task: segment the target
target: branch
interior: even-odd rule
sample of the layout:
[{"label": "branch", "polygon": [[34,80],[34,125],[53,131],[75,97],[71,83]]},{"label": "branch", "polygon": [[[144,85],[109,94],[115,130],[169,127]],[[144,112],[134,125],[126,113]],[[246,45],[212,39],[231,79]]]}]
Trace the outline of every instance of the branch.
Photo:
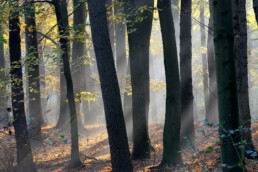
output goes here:
[{"label": "branch", "polygon": [[41,32],[37,31],[37,34],[41,35],[42,37],[47,39],[51,41],[52,43],[58,47],[60,45],[58,43],[51,38],[45,34],[44,34]]}]

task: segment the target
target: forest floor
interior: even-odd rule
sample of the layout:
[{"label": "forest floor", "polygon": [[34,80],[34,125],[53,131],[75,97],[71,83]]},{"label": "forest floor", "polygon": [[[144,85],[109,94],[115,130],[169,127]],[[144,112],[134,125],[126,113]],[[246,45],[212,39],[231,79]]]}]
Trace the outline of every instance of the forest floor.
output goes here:
[{"label": "forest floor", "polygon": [[[105,126],[101,125],[93,125],[85,127],[86,131],[80,134],[80,148],[81,158],[84,164],[83,168],[76,170],[70,170],[65,167],[69,164],[70,150],[70,142],[68,136],[49,125],[43,128],[44,146],[37,149],[33,149],[34,159],[37,166],[38,172],[53,172],[83,171],[96,172],[101,171],[106,172],[111,171],[109,147],[107,134]],[[184,165],[176,168],[177,172],[182,171],[198,172],[205,171],[220,171],[219,145],[217,127],[208,127],[200,124],[195,124],[196,140],[194,145],[189,139],[185,138],[188,143],[188,148],[182,150]],[[156,149],[151,154],[151,159],[143,161],[133,161],[134,171],[149,171],[148,168],[154,165],[158,165],[162,157],[162,139],[163,127],[158,124],[151,124],[149,128],[150,137],[152,146]],[[0,134],[0,171],[7,169],[14,164],[16,151],[15,148],[15,141],[14,136],[10,136],[1,129]],[[246,166],[248,171],[258,171],[258,161],[246,160]],[[258,147],[258,123],[254,123],[253,128],[254,128],[253,132],[254,142],[257,149]],[[130,141],[130,149],[132,148],[132,144]],[[173,172],[176,169],[172,169]]]}]

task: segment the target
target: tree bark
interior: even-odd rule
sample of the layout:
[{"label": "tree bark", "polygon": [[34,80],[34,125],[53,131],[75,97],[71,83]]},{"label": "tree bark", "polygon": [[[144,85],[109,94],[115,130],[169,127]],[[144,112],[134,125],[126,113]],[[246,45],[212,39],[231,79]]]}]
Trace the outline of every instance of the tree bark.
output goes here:
[{"label": "tree bark", "polygon": [[180,63],[181,85],[181,102],[182,100],[181,107],[181,122],[182,120],[181,125],[182,126],[181,131],[181,135],[182,137],[186,137],[188,138],[183,140],[182,145],[184,148],[186,145],[187,139],[189,139],[193,142],[194,136],[195,135],[194,128],[193,102],[194,97],[193,97],[192,74],[192,37],[191,35],[192,21],[191,15],[192,17],[192,0],[181,0],[180,24]]},{"label": "tree bark", "polygon": [[86,71],[88,66],[84,63],[85,59],[86,51],[86,38],[85,40],[86,34],[86,4],[82,2],[79,1],[81,0],[73,0],[73,8],[75,11],[73,17],[73,26],[75,34],[75,38],[73,42],[72,50],[73,68],[73,80],[75,84],[75,89],[74,87],[75,94],[78,94],[78,99],[76,103],[78,116],[79,115],[80,116],[81,109],[80,106],[82,102],[83,106],[82,112],[86,118],[86,120],[90,113],[89,104],[87,101],[81,99],[80,96],[81,92],[83,92],[88,91],[87,87],[86,78]]},{"label": "tree bark", "polygon": [[211,125],[217,122],[218,122],[218,104],[217,91],[217,87],[216,82],[217,84],[216,75],[215,55],[214,51],[213,34],[213,6],[212,1],[214,0],[209,0],[209,5],[210,13],[208,33],[207,52],[208,71],[209,77],[209,90],[208,109],[208,116],[206,116],[206,121],[208,125]]},{"label": "tree bark", "polygon": [[167,167],[173,167],[183,162],[182,161],[181,153],[179,153],[180,149],[180,144],[181,110],[181,91],[179,71],[177,52],[175,31],[174,26],[173,18],[171,8],[171,0],[159,0],[158,3],[159,14],[161,31],[162,35],[164,54],[164,60],[166,80],[166,106],[165,123],[163,137],[163,156],[162,161],[160,165]]},{"label": "tree bark", "polygon": [[115,67],[109,35],[108,31],[107,14],[106,16],[105,0],[88,0],[88,5],[90,17],[91,28],[94,48],[96,56],[97,64],[103,99],[106,120],[106,124],[109,140],[110,149],[111,157],[112,171],[116,172],[120,171],[131,172],[132,170],[132,166],[131,162],[127,136],[126,135],[126,131],[122,108],[119,86],[116,73]]},{"label": "tree bark", "polygon": [[234,50],[234,38],[232,18],[232,6],[231,1],[215,0],[213,3],[214,31],[214,36],[215,56],[216,62],[217,80],[219,107],[219,114],[220,126],[219,130],[221,145],[221,161],[223,165],[223,171],[227,172],[228,171],[243,171],[243,158],[241,149],[234,144],[241,142],[241,138],[240,134],[238,130],[240,125],[239,120],[238,102],[237,91],[237,87],[235,67]]},{"label": "tree bark", "polygon": [[141,13],[139,17],[144,17],[144,21],[138,21],[134,14],[137,13],[139,8],[143,6],[152,7],[154,6],[154,0],[146,1],[132,1],[124,0],[125,3],[129,5],[124,8],[127,17],[127,21],[131,21],[127,25],[128,36],[129,46],[129,50],[131,77],[132,89],[133,129],[133,152],[132,159],[143,159],[150,158],[150,141],[148,133],[148,118],[150,98],[149,81],[150,83],[149,68],[149,50],[151,30],[152,26],[153,12],[152,10],[148,10]]},{"label": "tree bark", "polygon": [[248,79],[248,67],[247,44],[247,31],[246,8],[246,1],[244,0],[233,0],[233,27],[234,31],[235,51],[236,61],[237,83],[237,89],[238,97],[239,113],[241,126],[243,127],[242,138],[244,140],[247,142],[244,149],[245,156],[248,158],[257,158],[257,156],[251,157],[252,154],[247,152],[250,151],[256,151],[255,148],[253,144],[251,130],[251,116],[249,102]]},{"label": "tree bark", "polygon": [[53,0],[53,2],[55,9],[58,26],[58,30],[60,38],[59,42],[61,47],[62,53],[61,57],[63,61],[64,70],[64,74],[66,82],[67,94],[68,101],[70,113],[71,133],[71,141],[72,139],[71,148],[71,158],[70,162],[69,167],[73,168],[78,167],[82,165],[79,154],[78,132],[78,125],[76,109],[74,91],[73,83],[71,73],[70,64],[69,59],[70,61],[69,49],[70,51],[69,31],[68,28],[69,24],[67,16],[67,5],[65,0]]},{"label": "tree bark", "polygon": [[[0,82],[4,82],[5,80],[6,74],[5,69],[6,71],[5,60],[4,45],[4,41],[3,39],[2,41],[4,32],[3,29],[3,20],[0,19],[0,76],[1,80]],[[6,92],[7,90],[6,91],[6,86],[2,87],[0,87],[0,92],[1,96],[0,101],[0,112],[1,114],[5,114],[6,112],[5,110],[7,106]],[[0,118],[2,117],[1,115]]]},{"label": "tree bark", "polygon": [[19,2],[20,1],[16,0],[9,1],[10,5],[9,28],[9,45],[10,59],[11,69],[10,73],[12,78],[11,86],[12,94],[11,92],[12,98],[12,106],[14,121],[15,137],[16,141],[17,157],[17,172],[32,172],[37,171],[33,162],[33,158],[30,145],[29,136],[26,120],[24,104],[24,99],[23,86],[22,75],[21,52],[20,26],[19,17]]},{"label": "tree bark", "polygon": [[209,114],[207,113],[209,112],[208,107],[209,109],[208,102],[209,98],[208,85],[208,81],[207,58],[207,54],[205,50],[204,50],[206,47],[206,38],[204,25],[205,25],[204,8],[204,2],[202,1],[200,5],[200,24],[201,42],[201,51],[202,57],[203,75],[203,79],[204,95],[204,99],[205,119],[208,119]]},{"label": "tree bark", "polygon": [[26,59],[28,67],[28,80],[29,106],[30,124],[29,122],[30,128],[30,136],[31,142],[33,146],[38,146],[42,141],[41,129],[41,125],[43,122],[42,112],[41,107],[41,98],[40,91],[41,93],[40,82],[39,60],[39,56],[37,42],[37,30],[35,18],[35,7],[31,0],[24,0],[25,4],[27,4],[25,7],[25,22],[26,26],[25,31],[26,49],[27,55],[26,53],[27,58]]}]

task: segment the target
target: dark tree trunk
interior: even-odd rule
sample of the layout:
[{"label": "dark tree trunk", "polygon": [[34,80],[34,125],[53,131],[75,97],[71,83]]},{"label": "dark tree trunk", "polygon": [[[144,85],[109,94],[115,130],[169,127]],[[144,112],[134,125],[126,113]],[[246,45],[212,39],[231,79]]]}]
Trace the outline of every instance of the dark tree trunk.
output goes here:
[{"label": "dark tree trunk", "polygon": [[208,84],[207,61],[207,54],[204,50],[206,47],[206,39],[205,30],[204,26],[205,26],[204,7],[204,2],[202,1],[200,5],[200,23],[201,41],[201,52],[202,56],[203,74],[203,78],[204,96],[204,102],[205,108],[204,106],[205,112],[205,119],[207,119],[209,115],[208,112],[208,98],[209,100]]},{"label": "dark tree trunk", "polygon": [[132,159],[145,159],[150,157],[150,141],[148,133],[148,117],[150,97],[149,92],[150,94],[149,85],[150,80],[149,71],[149,52],[150,38],[152,25],[153,11],[144,11],[141,15],[145,18],[143,21],[133,22],[138,20],[133,14],[138,12],[137,9],[143,6],[154,7],[154,0],[146,1],[131,1],[125,0],[124,2],[128,4],[124,9],[127,17],[127,21],[131,21],[134,23],[127,23],[128,38],[129,44],[130,68],[131,72],[132,92],[133,126],[133,152]]},{"label": "dark tree trunk", "polygon": [[60,38],[59,42],[61,47],[62,53],[61,57],[63,61],[64,71],[63,69],[66,82],[67,94],[68,101],[70,113],[71,133],[71,141],[72,139],[71,148],[71,160],[69,166],[70,168],[78,167],[82,165],[79,154],[78,132],[78,125],[76,109],[75,100],[72,77],[71,75],[70,62],[69,63],[70,58],[69,51],[70,49],[69,32],[68,28],[69,24],[67,16],[67,5],[65,0],[54,0],[53,2],[55,9],[58,26],[58,30]]},{"label": "dark tree trunk", "polygon": [[26,59],[28,67],[28,77],[29,105],[29,114],[31,119],[30,122],[30,138],[32,142],[33,146],[37,146],[40,143],[42,143],[41,126],[43,122],[42,112],[41,107],[41,98],[40,91],[41,93],[40,85],[40,81],[39,60],[39,56],[37,42],[37,29],[35,19],[35,8],[34,3],[30,3],[33,1],[31,0],[25,0],[26,5],[25,8],[25,19],[26,27],[25,31],[26,49],[27,55],[26,53],[27,59]]},{"label": "dark tree trunk", "polygon": [[232,17],[232,8],[231,1],[217,0],[213,4],[214,30],[214,39],[217,79],[219,110],[219,114],[220,124],[219,132],[221,144],[221,163],[224,164],[223,169],[224,172],[232,171],[236,172],[239,171],[243,171],[243,158],[241,149],[235,144],[241,142],[241,138],[240,134],[238,130],[240,125],[239,120],[237,88],[235,67],[234,50],[234,39]]},{"label": "dark tree trunk", "polygon": [[215,58],[213,38],[213,17],[212,13],[213,9],[213,5],[212,1],[214,0],[209,0],[209,5],[210,13],[208,33],[207,52],[208,65],[209,83],[209,90],[208,109],[208,113],[207,111],[208,116],[206,116],[206,120],[207,124],[211,125],[218,121],[218,104],[217,91],[217,87],[216,82],[217,84],[216,75]]},{"label": "dark tree trunk", "polygon": [[162,36],[164,53],[164,60],[166,79],[166,91],[167,89],[166,98],[166,107],[165,122],[163,138],[163,156],[162,161],[160,165],[166,167],[175,167],[178,163],[182,163],[182,159],[180,151],[180,146],[181,108],[180,110],[181,104],[181,100],[179,68],[178,63],[176,41],[175,32],[173,18],[171,8],[171,0],[159,0],[158,4],[160,23]]},{"label": "dark tree trunk", "polygon": [[[193,105],[193,101],[194,97],[193,97],[192,74],[192,39],[191,41],[192,36],[191,35],[192,21],[191,15],[192,17],[192,0],[181,0],[180,26],[180,63],[181,85],[181,102],[182,100],[181,107],[182,116],[181,118],[182,122],[181,123],[182,128],[181,129],[181,136],[186,137],[192,141],[193,141],[195,133],[194,130],[194,124]],[[186,146],[186,139],[184,139],[182,144],[183,147]]]},{"label": "dark tree trunk", "polygon": [[128,172],[132,171],[132,166],[131,162],[127,136],[126,135],[126,131],[122,108],[120,93],[119,88],[112,51],[108,30],[107,15],[106,16],[105,0],[88,0],[88,5],[90,17],[92,35],[94,48],[96,56],[97,64],[101,86],[102,94],[103,98],[107,129],[109,140],[110,149],[111,157],[112,171],[117,172],[121,171]]},{"label": "dark tree trunk", "polygon": [[244,151],[246,157],[249,158],[253,158],[255,157],[251,157],[252,153],[248,153],[248,151],[256,151],[253,144],[252,140],[251,127],[251,117],[249,104],[248,81],[248,68],[247,45],[247,31],[246,8],[246,0],[233,0],[233,24],[234,34],[235,48],[236,62],[237,82],[238,102],[240,121],[241,125],[244,129],[243,133],[242,134],[242,139],[246,141],[247,143],[245,146]]},{"label": "dark tree trunk", "polygon": [[[73,17],[73,26],[75,34],[75,38],[73,42],[72,50],[73,68],[73,80],[75,84],[74,93],[80,95],[82,91],[83,92],[88,91],[86,83],[86,76],[85,74],[87,65],[84,63],[85,59],[86,51],[86,38],[85,40],[86,32],[86,4],[82,2],[79,1],[81,0],[73,0],[73,8],[75,11]],[[82,100],[79,95],[77,98],[78,98],[76,104],[77,113],[80,114],[81,110],[80,106],[83,101],[83,109],[82,113],[83,113],[85,117],[90,115],[89,114],[89,103],[84,100]],[[82,124],[80,128],[83,128]],[[81,122],[78,123],[81,124]]]},{"label": "dark tree trunk", "polygon": [[[64,69],[64,67],[61,59],[59,63],[60,65],[60,97],[59,116],[57,121],[56,128],[63,129],[68,128],[70,124],[69,122],[70,120],[69,111],[69,106],[67,102],[66,103],[67,97],[67,86],[65,82]],[[60,20],[64,17],[68,16],[68,12],[66,8],[63,8],[62,13],[60,11]],[[68,27],[68,21],[64,23],[66,24],[67,22],[67,26],[65,27]],[[68,33],[63,33],[66,34]]]},{"label": "dark tree trunk", "polygon": [[12,94],[12,105],[14,120],[15,137],[16,141],[17,157],[17,172],[32,172],[36,171],[31,150],[28,131],[27,126],[24,105],[24,99],[23,86],[22,75],[21,52],[21,45],[20,47],[21,41],[20,35],[19,8],[19,4],[18,0],[9,1],[11,9],[10,8],[9,27],[9,43],[10,59],[11,69],[10,73],[12,78],[11,86]]},{"label": "dark tree trunk", "polygon": [[67,127],[67,124],[69,127],[69,121],[70,119],[69,114],[69,110],[68,103],[66,101],[67,96],[66,95],[67,88],[65,83],[64,72],[63,66],[61,61],[59,62],[60,66],[60,96],[59,98],[60,102],[58,118],[56,126],[56,128],[63,129]]}]

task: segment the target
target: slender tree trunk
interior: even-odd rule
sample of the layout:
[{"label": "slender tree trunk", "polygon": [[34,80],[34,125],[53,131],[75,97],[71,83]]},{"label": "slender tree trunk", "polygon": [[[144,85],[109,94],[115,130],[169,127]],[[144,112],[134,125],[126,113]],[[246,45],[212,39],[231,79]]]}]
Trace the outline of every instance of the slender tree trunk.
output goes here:
[{"label": "slender tree trunk", "polygon": [[236,63],[237,81],[237,85],[239,112],[241,126],[245,129],[244,130],[242,134],[242,139],[246,141],[247,143],[245,146],[244,152],[246,157],[249,158],[253,158],[258,156],[251,157],[252,153],[248,153],[248,151],[256,151],[252,141],[251,126],[251,117],[249,103],[248,80],[248,68],[247,45],[247,31],[246,8],[246,1],[244,0],[233,0],[233,23],[235,47]]},{"label": "slender tree trunk", "polygon": [[88,0],[88,5],[90,17],[92,35],[94,48],[96,56],[97,64],[101,86],[102,94],[103,98],[107,129],[109,140],[110,149],[111,157],[112,171],[117,172],[121,171],[128,172],[132,171],[132,166],[131,162],[127,136],[126,135],[126,129],[123,114],[120,93],[115,67],[112,51],[108,30],[107,15],[106,16],[105,0]]},{"label": "slender tree trunk", "polygon": [[176,41],[175,32],[173,18],[171,8],[171,0],[159,0],[158,4],[160,23],[162,36],[164,53],[164,60],[166,79],[166,91],[167,89],[166,98],[166,106],[165,123],[163,137],[163,156],[162,161],[160,165],[164,167],[175,167],[178,163],[182,163],[182,159],[180,151],[180,130],[181,124],[180,126],[181,116],[181,100],[179,68],[178,63]]},{"label": "slender tree trunk", "polygon": [[216,83],[217,83],[216,77],[215,56],[214,50],[213,35],[213,17],[212,13],[213,9],[213,5],[212,1],[214,0],[209,0],[210,17],[209,20],[208,38],[207,47],[207,56],[209,80],[209,92],[208,109],[208,113],[207,111],[208,116],[206,116],[206,120],[207,124],[211,125],[218,121],[218,104],[217,91],[217,87]]},{"label": "slender tree trunk", "polygon": [[201,41],[201,52],[202,56],[203,74],[203,78],[204,96],[205,114],[205,119],[207,119],[209,115],[208,112],[208,101],[209,97],[208,86],[208,81],[207,58],[207,54],[205,50],[203,49],[206,49],[206,38],[204,24],[205,26],[204,9],[204,2],[202,1],[200,5],[200,23]]},{"label": "slender tree trunk", "polygon": [[128,37],[129,45],[130,67],[131,73],[132,91],[133,127],[133,152],[132,159],[145,159],[150,157],[150,141],[148,133],[148,117],[150,97],[149,92],[149,84],[150,80],[149,71],[149,52],[150,38],[152,25],[153,11],[145,11],[140,14],[146,18],[143,21],[134,23],[138,19],[132,14],[137,13],[138,8],[143,6],[154,7],[154,0],[146,1],[132,1],[124,0],[125,3],[129,5],[124,8],[127,17],[127,21],[132,21],[127,24]]},{"label": "slender tree trunk", "polygon": [[64,71],[65,81],[66,79],[67,95],[70,112],[71,134],[71,141],[72,139],[71,148],[71,160],[69,166],[70,168],[78,167],[82,165],[79,154],[78,132],[78,125],[76,109],[74,91],[72,77],[71,75],[70,62],[69,63],[70,57],[69,53],[70,47],[69,36],[69,32],[68,28],[69,24],[67,16],[67,5],[65,0],[53,0],[53,3],[55,8],[56,16],[58,24],[58,30],[60,38],[59,43],[60,41],[60,46],[62,51],[62,55],[61,57],[63,61]]},{"label": "slender tree trunk", "polygon": [[[193,97],[192,74],[192,35],[191,37],[192,19],[191,17],[192,13],[192,0],[181,0],[180,26],[180,63],[181,85],[181,102],[182,100],[181,107],[182,116],[181,118],[182,122],[181,123],[182,128],[181,129],[181,136],[186,137],[192,141],[193,141],[195,133],[194,130],[194,126],[193,105],[193,101],[194,97]],[[186,141],[184,138],[183,146],[186,146]]]},{"label": "slender tree trunk", "polygon": [[253,0],[253,7],[254,11],[257,24],[258,24],[258,1],[257,0]]},{"label": "slender tree trunk", "polygon": [[[82,2],[79,0],[73,0],[73,8],[75,11],[73,17],[73,26],[75,33],[75,38],[73,42],[72,50],[73,68],[73,80],[75,84],[75,88],[74,89],[76,95],[77,93],[77,99],[78,97],[76,104],[78,116],[82,116],[80,114],[81,110],[80,106],[83,101],[83,108],[82,114],[83,112],[84,116],[88,116],[89,114],[89,103],[84,101],[80,97],[81,92],[83,92],[87,91],[86,78],[85,74],[86,70],[86,64],[84,63],[85,59],[84,60],[86,53],[86,42],[85,38],[86,34],[86,4]],[[82,124],[80,128],[83,128]],[[81,122],[78,123],[81,124]]]},{"label": "slender tree trunk", "polygon": [[12,106],[14,121],[15,137],[16,141],[17,157],[17,172],[32,172],[36,171],[31,150],[28,131],[27,126],[24,105],[24,99],[23,86],[22,75],[21,52],[21,40],[20,36],[19,7],[19,2],[20,1],[16,0],[9,1],[11,9],[10,8],[9,25],[9,45],[10,59],[11,69],[10,73],[12,78],[11,86],[12,92]]},{"label": "slender tree trunk", "polygon": [[40,81],[39,60],[39,56],[37,42],[37,30],[35,18],[35,7],[31,0],[25,0],[25,4],[27,4],[25,7],[25,21],[26,25],[25,34],[26,43],[27,59],[26,59],[28,67],[28,76],[29,98],[29,114],[31,119],[30,124],[30,136],[33,146],[37,146],[40,143],[42,143],[41,126],[43,122],[42,112],[41,107],[41,98],[40,91],[41,93],[40,85]]},{"label": "slender tree trunk", "polygon": [[[59,112],[59,116],[57,121],[56,128],[63,129],[68,128],[70,124],[69,121],[70,121],[69,110],[70,112],[69,106],[66,100],[67,100],[67,86],[65,82],[64,70],[64,66],[63,65],[62,60],[59,61],[60,67],[60,101]],[[64,17],[68,16],[68,12],[66,8],[62,8],[65,10],[60,10],[63,12],[61,13],[60,14],[60,20]],[[68,27],[68,23],[67,21],[67,26],[65,27]]]},{"label": "slender tree trunk", "polygon": [[[5,65],[5,60],[4,45],[4,41],[2,40],[4,32],[3,29],[3,21],[0,19],[0,79],[1,77],[0,82],[4,82],[5,80],[5,75],[6,77],[5,70],[6,66]],[[1,94],[0,103],[0,112],[1,114],[5,114],[6,112],[5,110],[7,106],[6,92],[7,90],[6,91],[6,86],[2,87],[0,87],[0,96]],[[1,19],[2,16],[0,16]],[[0,118],[2,117],[1,115]]]},{"label": "slender tree trunk", "polygon": [[234,53],[234,39],[232,17],[232,8],[231,1],[215,0],[213,4],[214,30],[214,37],[215,53],[217,77],[218,95],[219,105],[219,113],[220,125],[219,132],[221,144],[221,160],[224,165],[222,170],[226,172],[231,171],[237,172],[238,171],[243,171],[243,158],[241,150],[236,143],[240,143],[241,139],[240,134],[238,130],[240,125],[239,120],[237,89]]}]

